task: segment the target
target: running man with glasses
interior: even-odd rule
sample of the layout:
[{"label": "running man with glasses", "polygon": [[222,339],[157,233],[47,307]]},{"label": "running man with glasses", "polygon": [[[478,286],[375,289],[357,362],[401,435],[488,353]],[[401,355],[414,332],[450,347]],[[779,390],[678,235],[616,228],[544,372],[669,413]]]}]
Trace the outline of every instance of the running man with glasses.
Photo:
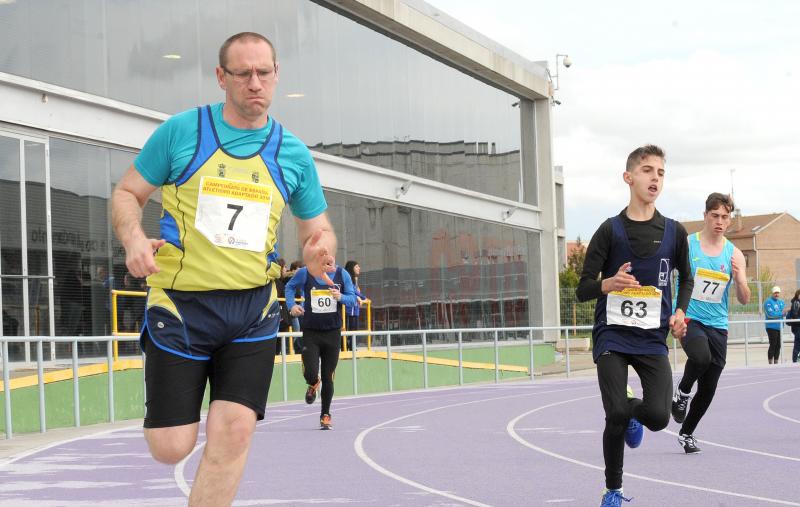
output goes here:
[{"label": "running man with glasses", "polygon": [[[201,408],[206,382],[210,384],[210,405],[205,427],[206,443],[189,498],[189,506],[232,504],[244,469],[256,421],[263,419],[274,362],[280,311],[273,281],[281,275],[276,246],[278,225],[287,204],[295,217],[305,263],[313,276],[332,283],[327,273],[335,271],[336,237],[325,212],[327,206],[311,154],[304,144],[268,114],[278,78],[278,65],[273,44],[259,33],[245,32],[230,37],[220,48],[216,77],[226,102],[199,107],[173,116],[157,128],[113,192],[112,202],[113,226],[126,251],[126,266],[135,277],[147,276],[149,288],[141,344],[145,354],[146,409],[144,435],[155,460],[174,465],[192,452],[197,441]],[[157,188],[161,189],[163,208],[158,238],[147,238],[141,226],[141,208]]]},{"label": "running man with glasses", "polygon": [[[690,264],[694,279],[693,289],[686,314],[688,322],[686,336],[681,340],[682,346],[688,357],[682,378],[675,393],[672,403],[672,416],[677,423],[681,424],[678,441],[687,455],[701,452],[693,435],[695,429],[710,405],[715,393],[719,379],[726,363],[728,328],[728,286],[734,280],[737,300],[743,305],[749,302],[750,292],[745,273],[745,259],[743,253],[723,236],[730,225],[734,204],[730,196],[719,193],[713,193],[708,196],[705,205],[703,230],[688,236]],[[697,393],[689,406],[690,393],[697,382]]]}]

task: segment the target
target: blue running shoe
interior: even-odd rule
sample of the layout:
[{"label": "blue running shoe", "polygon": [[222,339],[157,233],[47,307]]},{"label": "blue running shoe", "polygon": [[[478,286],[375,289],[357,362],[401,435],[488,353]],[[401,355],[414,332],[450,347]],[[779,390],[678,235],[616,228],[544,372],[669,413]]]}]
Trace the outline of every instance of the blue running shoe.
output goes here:
[{"label": "blue running shoe", "polygon": [[606,490],[602,498],[601,502],[600,507],[621,507],[623,501],[629,502],[632,500],[629,498],[625,498],[622,493],[622,490]]},{"label": "blue running shoe", "polygon": [[629,421],[624,437],[625,443],[631,448],[636,448],[640,446],[643,440],[644,430],[643,426],[637,419],[632,417]]}]

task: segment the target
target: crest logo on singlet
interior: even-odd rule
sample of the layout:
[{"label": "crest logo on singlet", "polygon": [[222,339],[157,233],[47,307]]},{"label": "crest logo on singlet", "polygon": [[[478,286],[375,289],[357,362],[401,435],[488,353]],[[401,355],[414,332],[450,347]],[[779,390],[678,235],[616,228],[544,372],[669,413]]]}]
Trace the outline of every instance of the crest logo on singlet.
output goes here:
[{"label": "crest logo on singlet", "polygon": [[218,177],[225,177],[225,171],[226,167],[224,163],[220,163],[218,166],[218,168],[217,173]]},{"label": "crest logo on singlet", "polygon": [[258,172],[254,171],[251,175],[251,179],[253,183],[259,183],[259,176]]},{"label": "crest logo on singlet", "polygon": [[721,266],[720,264],[720,270],[721,272],[725,272],[726,271],[726,267],[723,263]]},{"label": "crest logo on singlet", "polygon": [[669,259],[665,258],[661,258],[660,263],[658,281],[659,287],[664,287],[669,284],[670,264]]}]

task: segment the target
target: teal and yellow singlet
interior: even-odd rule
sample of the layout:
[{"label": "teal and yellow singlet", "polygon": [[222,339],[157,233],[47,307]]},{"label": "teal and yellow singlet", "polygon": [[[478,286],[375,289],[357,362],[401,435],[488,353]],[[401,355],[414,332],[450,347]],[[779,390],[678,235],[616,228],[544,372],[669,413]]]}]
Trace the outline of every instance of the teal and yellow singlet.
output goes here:
[{"label": "teal and yellow singlet", "polygon": [[156,261],[161,271],[148,277],[149,287],[187,291],[203,291],[219,289],[245,289],[262,286],[281,275],[277,263],[276,230],[282,212],[290,197],[278,159],[283,135],[282,126],[274,120],[270,120],[261,148],[250,155],[238,156],[226,151],[219,139],[214,125],[211,106],[197,108],[198,133],[195,151],[191,161],[174,181],[169,181],[162,186],[163,213],[160,221],[161,237],[168,242],[157,251]]}]

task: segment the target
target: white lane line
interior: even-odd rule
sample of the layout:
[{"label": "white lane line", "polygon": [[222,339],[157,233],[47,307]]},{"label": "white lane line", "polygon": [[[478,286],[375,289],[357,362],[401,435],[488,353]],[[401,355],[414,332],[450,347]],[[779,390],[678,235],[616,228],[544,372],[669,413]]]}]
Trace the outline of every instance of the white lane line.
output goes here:
[{"label": "white lane line", "polygon": [[[745,448],[728,445],[710,441],[697,439],[698,442],[709,445],[722,448],[768,457],[796,462],[800,462],[800,458],[777,454]],[[678,433],[666,429],[662,432],[678,437]]]},{"label": "white lane line", "polygon": [[67,439],[54,442],[26,451],[2,461],[0,461],[0,469],[19,460],[61,445],[86,439],[96,438],[96,437],[116,432],[122,432],[134,429],[143,429],[139,423],[135,425],[127,426],[111,429]]},{"label": "white lane line", "polygon": [[[764,456],[779,459],[791,461],[800,462],[800,458],[777,454],[745,448],[723,444],[707,440],[703,440],[697,439],[698,442],[713,446],[741,452]],[[775,412],[769,408],[769,403],[772,399],[792,391],[800,390],[800,387],[781,392],[766,399],[762,405],[767,412],[777,417],[800,423],[800,421],[784,416]],[[783,378],[766,381],[762,381],[726,386],[718,389],[717,391],[759,384],[782,381],[786,379]],[[677,437],[678,433],[665,429],[663,432]]]},{"label": "white lane line", "polygon": [[790,392],[796,391],[800,390],[800,387],[781,392],[774,395],[764,400],[762,407],[770,414],[776,417],[792,422],[800,424],[800,420],[789,417],[776,412],[770,408],[769,404],[773,399]]},{"label": "white lane line", "polygon": [[[424,393],[428,396],[403,397],[410,392],[405,392],[374,394],[368,397],[386,396],[398,398],[371,403],[355,404],[351,406],[343,407],[337,409],[338,412],[382,405],[391,404],[397,404],[405,402],[426,401],[440,401],[443,396],[430,396],[435,393],[440,392],[452,391],[443,397],[463,395],[463,391],[471,391],[470,386],[466,389],[456,388],[446,388],[431,390],[423,390],[411,391],[411,393]],[[185,476],[185,467],[189,460],[200,450],[206,445],[206,441],[199,442],[194,449],[182,460],[176,464],[173,473],[174,480],[177,486],[184,494],[188,498],[190,495],[191,489]],[[264,420],[256,424],[256,430],[264,426],[281,423],[305,417],[317,417],[317,413],[306,413],[301,415],[282,417],[278,420]],[[528,393],[524,395],[535,394],[533,393]],[[357,397],[352,397],[351,399],[357,399]]]},{"label": "white lane line", "polygon": [[436,489],[414,481],[393,472],[383,467],[370,458],[364,449],[363,444],[364,440],[369,433],[377,429],[404,419],[410,418],[429,413],[450,408],[492,401],[530,396],[534,394],[547,394],[585,388],[588,386],[579,387],[534,393],[516,394],[457,403],[433,408],[405,415],[385,421],[366,429],[359,433],[354,442],[354,449],[359,458],[376,471],[388,477],[417,489],[453,500],[480,507],[488,507],[488,505],[480,502],[455,495],[448,492]]},{"label": "white lane line", "polygon": [[[203,449],[206,444],[205,439],[201,442],[198,442],[194,449],[182,460],[176,464],[173,473],[174,480],[177,486],[187,498],[190,496],[191,488],[185,476],[185,467],[188,462],[199,450]],[[361,404],[338,408],[338,412],[361,408],[389,404],[399,404],[397,403],[442,399],[439,397],[428,396],[408,397],[400,397],[399,395],[408,394],[408,392],[401,393],[387,393],[391,396],[393,394],[398,395],[397,399],[388,400],[371,403]],[[278,419],[263,420],[256,424],[256,431],[261,427],[281,423],[288,421],[306,417],[317,417],[317,413],[308,413],[292,416],[282,416]],[[461,393],[449,393],[448,395],[456,395]],[[432,391],[418,391],[429,393]],[[386,396],[387,392],[382,395]]]},{"label": "white lane line", "polygon": [[[601,471],[604,471],[604,467],[588,463],[578,460],[541,448],[526,440],[516,433],[515,428],[518,421],[529,415],[548,408],[565,404],[597,397],[597,395],[571,399],[554,403],[540,407],[524,413],[511,420],[507,426],[507,431],[509,435],[521,444],[533,450],[552,457],[577,465]],[[683,483],[674,482],[625,472],[623,476],[643,480],[665,485],[681,487],[687,489],[707,492],[783,505],[800,506],[800,503],[777,499],[737,493]]]}]

